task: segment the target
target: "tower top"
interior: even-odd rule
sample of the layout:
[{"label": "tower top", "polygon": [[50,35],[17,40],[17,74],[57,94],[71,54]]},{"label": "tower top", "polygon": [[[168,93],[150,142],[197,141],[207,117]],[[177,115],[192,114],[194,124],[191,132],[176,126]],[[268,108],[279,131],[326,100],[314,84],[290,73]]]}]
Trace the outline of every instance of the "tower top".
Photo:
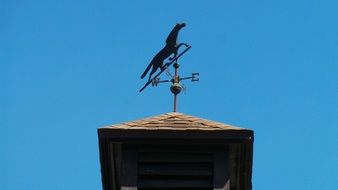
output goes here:
[{"label": "tower top", "polygon": [[251,180],[252,168],[253,144],[254,134],[252,130],[241,128],[226,124],[176,112],[172,112],[164,114],[104,127],[98,129],[103,190],[119,189],[126,190],[149,189],[219,189],[226,190],[235,189],[252,190]]}]

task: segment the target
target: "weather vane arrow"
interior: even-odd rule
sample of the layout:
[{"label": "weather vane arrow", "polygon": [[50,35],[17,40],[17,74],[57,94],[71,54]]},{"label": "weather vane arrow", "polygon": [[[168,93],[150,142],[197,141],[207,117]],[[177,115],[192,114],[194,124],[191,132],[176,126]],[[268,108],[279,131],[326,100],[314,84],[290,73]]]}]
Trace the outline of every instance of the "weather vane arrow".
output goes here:
[{"label": "weather vane arrow", "polygon": [[[141,92],[147,87],[151,84],[154,86],[158,86],[159,83],[172,82],[170,89],[174,96],[174,112],[176,112],[177,102],[177,96],[185,87],[180,83],[182,80],[186,80],[191,79],[192,82],[199,80],[199,73],[194,73],[189,77],[185,77],[181,78],[178,74],[178,70],[179,66],[178,59],[189,50],[191,46],[185,43],[178,43],[177,40],[179,31],[187,25],[184,23],[177,23],[168,36],[166,40],[166,44],[154,57],[150,63],[141,76],[141,80],[145,77],[152,67],[151,73],[150,71],[148,80],[145,84],[138,92]],[[159,77],[165,70],[167,74],[171,79],[169,80],[161,80]],[[169,68],[172,64],[175,69],[175,75],[170,75]],[[181,46],[185,46],[185,49],[180,53],[177,52]],[[156,73],[158,69],[160,70],[153,78],[152,75]],[[165,61],[169,61],[168,62],[164,64]]]}]

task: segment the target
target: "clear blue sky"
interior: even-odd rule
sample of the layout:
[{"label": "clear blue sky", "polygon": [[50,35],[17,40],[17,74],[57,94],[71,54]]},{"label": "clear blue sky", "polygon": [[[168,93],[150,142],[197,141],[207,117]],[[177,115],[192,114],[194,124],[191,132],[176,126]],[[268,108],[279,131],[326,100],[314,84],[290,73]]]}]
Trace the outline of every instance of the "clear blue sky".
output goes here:
[{"label": "clear blue sky", "polygon": [[184,21],[188,25],[180,32],[180,41],[192,44],[192,49],[180,60],[182,75],[188,75],[192,72],[201,72],[200,81],[196,83],[186,82],[187,93],[179,96],[179,111],[185,113],[255,130],[253,184],[254,190],[297,190],[338,189],[338,2],[321,0],[266,0],[248,1],[240,0],[204,1],[143,1],[85,0],[78,1],[60,0],[1,0],[0,5],[0,178],[0,190],[46,190],[101,189],[98,149],[97,128],[102,126],[164,113],[172,111],[172,97],[167,83],[155,88],[148,88],[142,93],[137,92],[144,82],[139,77],[155,53],[162,48],[167,34],[176,23]]}]

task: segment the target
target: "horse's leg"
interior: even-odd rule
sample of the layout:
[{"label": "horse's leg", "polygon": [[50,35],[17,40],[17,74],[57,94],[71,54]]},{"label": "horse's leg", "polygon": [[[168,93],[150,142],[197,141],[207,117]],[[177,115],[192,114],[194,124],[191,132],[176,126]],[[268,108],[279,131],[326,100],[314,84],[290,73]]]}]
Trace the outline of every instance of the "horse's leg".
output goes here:
[{"label": "horse's leg", "polygon": [[152,71],[150,72],[148,81],[151,81],[151,78],[152,76],[156,71],[155,67],[153,65]]},{"label": "horse's leg", "polygon": [[183,46],[189,47],[189,45],[185,43],[180,43],[179,45],[175,46],[175,48],[173,52],[174,55],[171,57],[169,57],[169,60],[173,60],[177,55],[178,49],[181,47],[179,46],[185,45]]},{"label": "horse's leg", "polygon": [[169,57],[169,60],[173,60],[177,55],[177,49],[176,47],[173,53],[174,55],[171,57]]},{"label": "horse's leg", "polygon": [[189,45],[185,43],[180,43],[178,46],[178,48],[183,45],[186,47],[189,47]]}]

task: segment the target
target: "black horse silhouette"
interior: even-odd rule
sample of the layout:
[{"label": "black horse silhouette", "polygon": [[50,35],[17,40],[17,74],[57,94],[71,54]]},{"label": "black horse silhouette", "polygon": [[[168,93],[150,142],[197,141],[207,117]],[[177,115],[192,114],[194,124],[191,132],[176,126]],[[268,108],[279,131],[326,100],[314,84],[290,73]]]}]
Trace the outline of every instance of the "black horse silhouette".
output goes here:
[{"label": "black horse silhouette", "polygon": [[[178,34],[181,28],[185,27],[187,25],[184,23],[177,23],[170,33],[169,34],[166,40],[166,44],[165,47],[160,50],[154,57],[142,75],[141,78],[142,79],[144,78],[152,66],[152,71],[150,72],[148,81],[150,81],[153,74],[159,69],[164,70],[167,66],[163,66],[163,62],[169,57],[169,61],[173,59],[177,56],[177,52],[181,45],[182,46],[183,45],[187,47],[190,46],[184,43],[177,44],[177,40]],[[172,58],[169,56],[173,54]]]}]

